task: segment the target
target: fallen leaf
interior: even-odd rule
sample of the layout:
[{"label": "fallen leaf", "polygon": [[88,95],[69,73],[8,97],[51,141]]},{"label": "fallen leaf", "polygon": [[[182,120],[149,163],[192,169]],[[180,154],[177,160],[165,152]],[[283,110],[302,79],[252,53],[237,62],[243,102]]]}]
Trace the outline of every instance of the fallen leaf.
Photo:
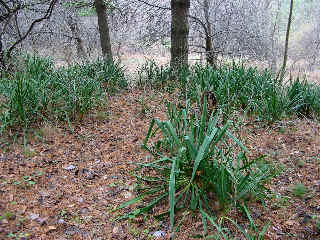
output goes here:
[{"label": "fallen leaf", "polygon": [[48,226],[46,230],[46,234],[47,233],[51,232],[57,229],[56,228],[55,226]]}]

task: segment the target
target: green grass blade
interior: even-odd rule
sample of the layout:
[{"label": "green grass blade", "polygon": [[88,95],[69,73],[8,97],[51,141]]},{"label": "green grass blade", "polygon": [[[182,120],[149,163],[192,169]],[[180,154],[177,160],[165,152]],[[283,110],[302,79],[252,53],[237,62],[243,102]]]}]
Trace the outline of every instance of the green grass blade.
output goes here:
[{"label": "green grass blade", "polygon": [[258,236],[258,240],[263,240],[264,238],[265,233],[270,226],[271,225],[271,221],[270,220],[266,226],[264,226],[264,227],[261,232],[260,232]]},{"label": "green grass blade", "polygon": [[174,217],[175,211],[174,213],[175,201],[175,184],[176,160],[173,160],[172,163],[171,171],[170,175],[169,190],[169,203],[170,207],[169,212],[170,210],[170,230],[172,230],[174,225]]},{"label": "green grass blade", "polygon": [[241,141],[232,134],[231,132],[227,131],[226,132],[227,136],[229,137],[241,147],[243,151],[248,152],[247,148],[243,145]]},{"label": "green grass blade", "polygon": [[[207,213],[200,209],[201,214],[205,216],[209,221],[216,229],[218,233],[218,238],[219,236],[218,240],[219,238],[220,240],[222,235],[223,239],[228,240],[228,236],[224,233],[223,229],[216,223],[214,219],[207,214]],[[208,238],[212,237],[210,236],[206,237]]]},{"label": "green grass blade", "polygon": [[206,216],[203,214],[204,210],[203,210],[201,201],[200,200],[199,204],[201,216],[203,227],[204,231],[204,235],[207,235],[208,231],[207,227],[207,223]]},{"label": "green grass blade", "polygon": [[164,186],[160,186],[160,187],[155,188],[147,192],[145,192],[141,194],[137,197],[133,199],[122,204],[113,210],[113,211],[117,211],[118,210],[129,206],[138,202],[144,198],[145,197],[149,195],[151,195],[155,193],[160,191],[160,190],[164,188]]},{"label": "green grass blade", "polygon": [[183,222],[185,218],[188,214],[188,213],[186,210],[183,214],[183,215],[176,228],[173,234],[172,235],[171,239],[173,239],[171,240],[175,239],[176,233],[179,232]]},{"label": "green grass blade", "polygon": [[232,219],[227,217],[224,217],[224,219],[226,219],[230,221],[233,225],[237,227],[237,228],[246,238],[250,240],[252,239],[248,233],[239,225]]},{"label": "green grass blade", "polygon": [[168,131],[170,134],[170,136],[176,146],[177,149],[180,149],[182,146],[182,144],[179,138],[178,137],[177,133],[174,128],[171,122],[164,122],[165,125],[168,130]]},{"label": "green grass blade", "polygon": [[196,159],[197,154],[197,150],[195,146],[192,141],[191,141],[189,136],[185,136],[184,139],[188,152],[191,154],[192,158],[192,159]]},{"label": "green grass blade", "polygon": [[205,133],[207,117],[207,97],[205,96],[204,98],[202,111],[201,118],[200,126],[199,137],[199,141],[202,143],[203,142],[205,137]]},{"label": "green grass blade", "polygon": [[210,134],[210,135],[205,137],[204,141],[201,146],[198,153],[194,163],[192,175],[190,182],[193,182],[195,175],[200,163],[203,159],[207,150],[209,147],[212,141],[216,134],[216,132],[215,131]]}]

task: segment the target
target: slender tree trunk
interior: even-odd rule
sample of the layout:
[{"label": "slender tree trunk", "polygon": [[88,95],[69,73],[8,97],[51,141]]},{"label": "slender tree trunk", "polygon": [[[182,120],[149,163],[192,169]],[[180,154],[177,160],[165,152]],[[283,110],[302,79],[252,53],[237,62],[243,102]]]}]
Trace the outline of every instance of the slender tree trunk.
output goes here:
[{"label": "slender tree trunk", "polygon": [[2,40],[2,36],[0,34],[0,71],[4,69],[5,65],[3,57],[4,57],[3,50]]},{"label": "slender tree trunk", "polygon": [[217,66],[217,56],[214,51],[213,46],[212,34],[211,23],[209,17],[209,4],[208,0],[204,0],[203,7],[206,24],[206,46],[206,59],[209,64],[214,68],[218,67]]},{"label": "slender tree trunk", "polygon": [[[276,39],[275,38],[276,32],[279,16],[281,9],[281,4],[278,3],[278,6],[275,21],[274,21],[270,39],[271,39],[271,51],[270,49],[271,55],[271,61],[270,65],[271,71],[273,74],[276,74],[277,70],[277,56],[275,47],[276,43]],[[267,9],[264,10],[267,11]]]},{"label": "slender tree trunk", "polygon": [[95,0],[94,3],[96,9],[98,20],[98,25],[99,29],[101,46],[103,55],[106,60],[112,60],[111,39],[110,41],[109,27],[108,20],[106,12],[106,7],[104,3],[104,0]]},{"label": "slender tree trunk", "polygon": [[285,47],[283,62],[282,69],[281,67],[280,80],[282,81],[284,77],[286,69],[287,62],[288,56],[289,39],[290,31],[292,20],[293,10],[294,0],[291,0],[290,3],[290,9],[288,21],[286,34]]},{"label": "slender tree trunk", "polygon": [[73,39],[75,39],[76,43],[77,55],[77,57],[83,61],[88,58],[87,57],[83,44],[82,37],[81,39],[79,27],[76,20],[69,16],[67,19],[67,23],[71,31]]},{"label": "slender tree trunk", "polygon": [[188,19],[190,4],[190,0],[171,0],[171,15],[172,19],[171,26],[171,62],[170,64],[173,69],[178,69],[182,65],[188,65],[188,42],[189,28]]}]

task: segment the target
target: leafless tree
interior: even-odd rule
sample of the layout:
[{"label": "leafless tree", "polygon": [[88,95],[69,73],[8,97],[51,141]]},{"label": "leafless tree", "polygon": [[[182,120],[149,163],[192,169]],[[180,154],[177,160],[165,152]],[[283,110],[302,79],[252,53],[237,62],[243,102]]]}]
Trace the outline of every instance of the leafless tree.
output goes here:
[{"label": "leafless tree", "polygon": [[[10,39],[10,41],[6,41],[6,48],[2,47],[2,57],[5,51],[5,57],[10,58],[14,49],[27,38],[37,25],[40,25],[43,21],[48,20],[51,16],[53,12],[55,6],[58,0],[31,0],[27,1],[13,0],[0,0],[0,20],[1,30],[0,34],[1,40]],[[25,15],[30,17],[29,21],[26,21]],[[2,62],[3,64],[3,57]]]}]

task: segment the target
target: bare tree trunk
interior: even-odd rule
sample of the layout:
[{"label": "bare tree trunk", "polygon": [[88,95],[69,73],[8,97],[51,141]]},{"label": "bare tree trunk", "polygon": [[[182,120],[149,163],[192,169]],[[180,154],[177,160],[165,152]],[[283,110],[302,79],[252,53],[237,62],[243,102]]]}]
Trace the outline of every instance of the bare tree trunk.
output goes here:
[{"label": "bare tree trunk", "polygon": [[80,32],[79,27],[77,23],[77,21],[70,16],[67,19],[67,23],[70,28],[72,34],[72,38],[75,39],[76,43],[77,55],[77,57],[83,61],[87,59],[87,56],[85,50],[83,46],[83,42],[80,36]]},{"label": "bare tree trunk", "polygon": [[171,60],[170,64],[173,69],[179,68],[179,66],[188,64],[188,41],[189,29],[188,18],[190,6],[190,0],[171,0],[171,16],[172,20],[171,25]]},{"label": "bare tree trunk", "polygon": [[205,45],[206,53],[206,58],[208,63],[214,68],[218,67],[217,66],[217,56],[214,51],[213,46],[212,34],[211,23],[209,17],[209,5],[208,0],[204,0],[203,7],[206,24],[206,47]]},{"label": "bare tree trunk", "polygon": [[95,0],[94,3],[96,9],[98,20],[98,25],[99,29],[101,46],[103,55],[106,60],[112,60],[111,39],[110,41],[109,27],[108,20],[106,12],[106,7],[104,3],[104,0]]},{"label": "bare tree trunk", "polygon": [[286,69],[287,62],[288,56],[289,37],[290,33],[291,23],[292,23],[293,7],[294,1],[292,0],[290,2],[290,9],[287,28],[286,34],[285,49],[284,55],[282,69],[281,67],[280,80],[282,81],[284,77]]},{"label": "bare tree trunk", "polygon": [[4,69],[5,65],[3,57],[4,57],[3,50],[2,40],[2,36],[0,34],[0,71]]},{"label": "bare tree trunk", "polygon": [[[267,57],[268,55],[269,68],[270,68],[272,73],[275,74],[276,74],[277,70],[277,63],[276,40],[276,32],[278,27],[279,21],[279,17],[281,9],[281,2],[278,1],[277,4],[277,8],[274,22],[272,23],[272,27],[270,37],[271,48],[268,51]],[[270,0],[268,0],[264,2],[264,11],[267,12],[271,10],[269,8],[272,1]]]}]

